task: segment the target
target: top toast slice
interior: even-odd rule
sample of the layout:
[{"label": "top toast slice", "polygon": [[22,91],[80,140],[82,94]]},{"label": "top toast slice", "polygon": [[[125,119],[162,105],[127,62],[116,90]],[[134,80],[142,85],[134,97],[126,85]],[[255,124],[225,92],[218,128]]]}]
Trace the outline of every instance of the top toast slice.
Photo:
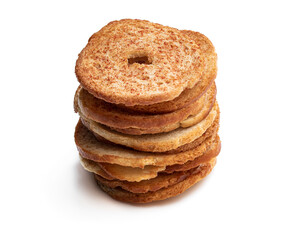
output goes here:
[{"label": "top toast slice", "polygon": [[140,105],[147,105],[171,100],[177,97],[187,88],[192,88],[196,83],[200,81],[204,67],[202,51],[192,38],[176,29],[142,20],[124,19],[123,20],[111,22],[96,33],[90,38],[87,45],[80,53],[77,61],[75,70],[78,80],[84,88],[96,97],[115,104],[123,104],[127,106]]}]

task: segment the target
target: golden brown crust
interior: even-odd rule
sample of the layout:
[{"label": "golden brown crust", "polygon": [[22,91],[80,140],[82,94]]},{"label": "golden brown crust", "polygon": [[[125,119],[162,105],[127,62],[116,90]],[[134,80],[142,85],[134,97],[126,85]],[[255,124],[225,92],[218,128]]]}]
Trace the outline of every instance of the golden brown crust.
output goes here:
[{"label": "golden brown crust", "polygon": [[174,154],[166,153],[156,153],[142,152],[123,147],[115,144],[111,144],[107,142],[98,141],[94,135],[79,121],[76,127],[75,132],[75,142],[77,146],[79,152],[82,157],[92,160],[96,162],[105,162],[125,166],[138,167],[143,168],[148,165],[162,166],[178,164],[183,164],[188,161],[196,158],[204,153],[210,146],[216,140],[216,136],[209,137],[198,146],[193,149],[187,151]]},{"label": "golden brown crust", "polygon": [[[177,97],[183,91],[187,88],[191,88],[201,79],[201,75],[204,67],[203,62],[203,56],[198,45],[189,37],[176,29],[141,20],[125,19],[119,21],[115,21],[108,24],[90,38],[86,46],[79,55],[75,70],[78,80],[84,88],[96,97],[115,104],[123,104],[127,106],[138,105],[146,105],[171,100]],[[133,63],[129,60],[136,59]],[[143,63],[138,63],[144,58]]]},{"label": "golden brown crust", "polygon": [[[156,191],[148,191],[144,193],[134,193],[123,189],[119,187],[112,188],[107,185],[103,183],[95,175],[95,179],[100,188],[110,196],[115,199],[121,201],[125,202],[138,203],[145,203],[162,200],[172,197],[176,196],[176,195],[180,194],[189,188],[208,175],[211,171],[215,165],[216,161],[215,159],[211,163],[211,164],[201,171],[195,174],[192,174],[182,181],[180,181],[168,187],[160,188]],[[153,184],[153,190],[155,190],[155,184]],[[143,190],[148,190],[145,186]],[[121,186],[125,188],[125,184]],[[139,191],[138,187],[135,191]],[[130,189],[133,190],[133,188]]]},{"label": "golden brown crust", "polygon": [[[191,38],[200,48],[202,53],[204,53],[204,68],[202,76],[202,79],[207,79],[208,82],[211,82],[216,78],[217,74],[217,55],[215,51],[215,49],[212,43],[205,35],[198,32],[193,31],[189,30],[182,30],[181,32],[185,34]],[[205,83],[203,86],[201,86],[204,90],[205,88]]]}]

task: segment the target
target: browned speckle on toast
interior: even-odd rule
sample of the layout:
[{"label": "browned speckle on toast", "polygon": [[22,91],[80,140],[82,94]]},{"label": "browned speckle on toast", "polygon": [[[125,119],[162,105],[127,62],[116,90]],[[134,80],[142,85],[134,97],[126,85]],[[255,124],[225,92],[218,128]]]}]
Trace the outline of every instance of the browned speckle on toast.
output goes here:
[{"label": "browned speckle on toast", "polygon": [[75,72],[78,80],[83,87],[96,97],[115,104],[123,104],[127,106],[140,105],[147,105],[171,100],[177,97],[187,88],[193,88],[196,83],[201,81],[201,77],[204,67],[203,55],[199,47],[189,36],[174,28],[169,27],[143,20],[128,19],[124,19],[119,21],[115,21],[108,24],[91,36],[86,46],[81,52],[76,63]]}]

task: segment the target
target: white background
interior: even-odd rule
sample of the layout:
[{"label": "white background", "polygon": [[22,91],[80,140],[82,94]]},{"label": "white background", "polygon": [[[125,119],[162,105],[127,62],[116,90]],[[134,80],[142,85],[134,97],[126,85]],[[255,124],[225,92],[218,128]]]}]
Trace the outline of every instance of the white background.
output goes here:
[{"label": "white background", "polygon": [[[179,1],[97,1],[0,1],[0,40],[1,92],[0,96],[1,112],[0,226],[0,239],[300,239],[300,158],[299,153],[300,119],[299,115],[300,67],[300,16],[297,1]],[[182,29],[189,29],[202,32],[211,39],[217,49],[219,70],[217,79],[218,99],[221,109],[221,128],[222,150],[215,169],[206,179],[180,196],[164,202],[142,205],[131,205],[114,201],[98,189],[91,175],[81,168],[73,138],[74,127],[79,117],[73,112],[73,96],[78,85],[74,72],[77,55],[85,45],[89,37],[110,21],[123,18],[140,18]]]}]

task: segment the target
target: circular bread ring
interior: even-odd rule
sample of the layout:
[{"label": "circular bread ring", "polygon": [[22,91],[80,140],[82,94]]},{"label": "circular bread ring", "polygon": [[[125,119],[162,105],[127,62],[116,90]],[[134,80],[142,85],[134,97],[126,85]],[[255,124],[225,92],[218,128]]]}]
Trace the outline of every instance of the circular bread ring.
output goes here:
[{"label": "circular bread ring", "polygon": [[[137,135],[150,133],[157,133],[163,131],[167,132],[177,128],[176,124],[186,119],[190,116],[199,113],[203,106],[206,94],[195,102],[186,107],[170,113],[150,115],[151,114],[146,114],[136,113],[117,108],[117,106],[96,98],[80,86],[76,93],[74,100],[75,111],[79,113],[80,116],[86,119],[91,120],[116,129],[128,129],[132,128],[137,130],[128,133]],[[216,91],[215,83],[207,92],[208,96],[215,97]],[[176,127],[172,129],[171,126],[175,126]]]},{"label": "circular bread ring", "polygon": [[[140,105],[147,105],[171,100],[177,97],[187,88],[193,88],[196,83],[200,81],[204,66],[203,61],[203,56],[199,47],[191,38],[177,29],[141,20],[123,19],[125,20],[115,21],[108,24],[99,31],[92,35],[84,49],[80,53],[76,63],[75,72],[78,80],[83,87],[96,97],[115,104],[123,104],[127,106]],[[131,59],[135,60],[131,64]]]},{"label": "circular bread ring", "polygon": [[116,188],[112,188],[105,184],[102,179],[95,175],[95,179],[100,188],[105,192],[111,197],[119,201],[134,203],[147,203],[155,201],[163,200],[168,198],[176,196],[182,193],[205,177],[211,172],[214,167],[216,163],[216,159],[214,158],[211,163],[207,165],[208,167],[204,170],[190,176],[186,178],[186,179],[168,187],[162,188],[156,191],[151,192],[151,191],[144,193],[133,193],[122,189],[117,187]]},{"label": "circular bread ring", "polygon": [[191,37],[200,48],[204,56],[204,69],[202,74],[201,79],[193,88],[188,88],[183,91],[179,96],[174,99],[170,101],[164,102],[148,105],[144,105],[126,106],[121,104],[118,106],[125,108],[130,109],[136,112],[147,113],[156,113],[154,114],[171,112],[183,108],[192,103],[201,97],[208,89],[211,85],[215,79],[217,74],[217,54],[215,53],[215,49],[211,41],[204,35],[200,33],[192,31],[182,30],[181,32]]}]

